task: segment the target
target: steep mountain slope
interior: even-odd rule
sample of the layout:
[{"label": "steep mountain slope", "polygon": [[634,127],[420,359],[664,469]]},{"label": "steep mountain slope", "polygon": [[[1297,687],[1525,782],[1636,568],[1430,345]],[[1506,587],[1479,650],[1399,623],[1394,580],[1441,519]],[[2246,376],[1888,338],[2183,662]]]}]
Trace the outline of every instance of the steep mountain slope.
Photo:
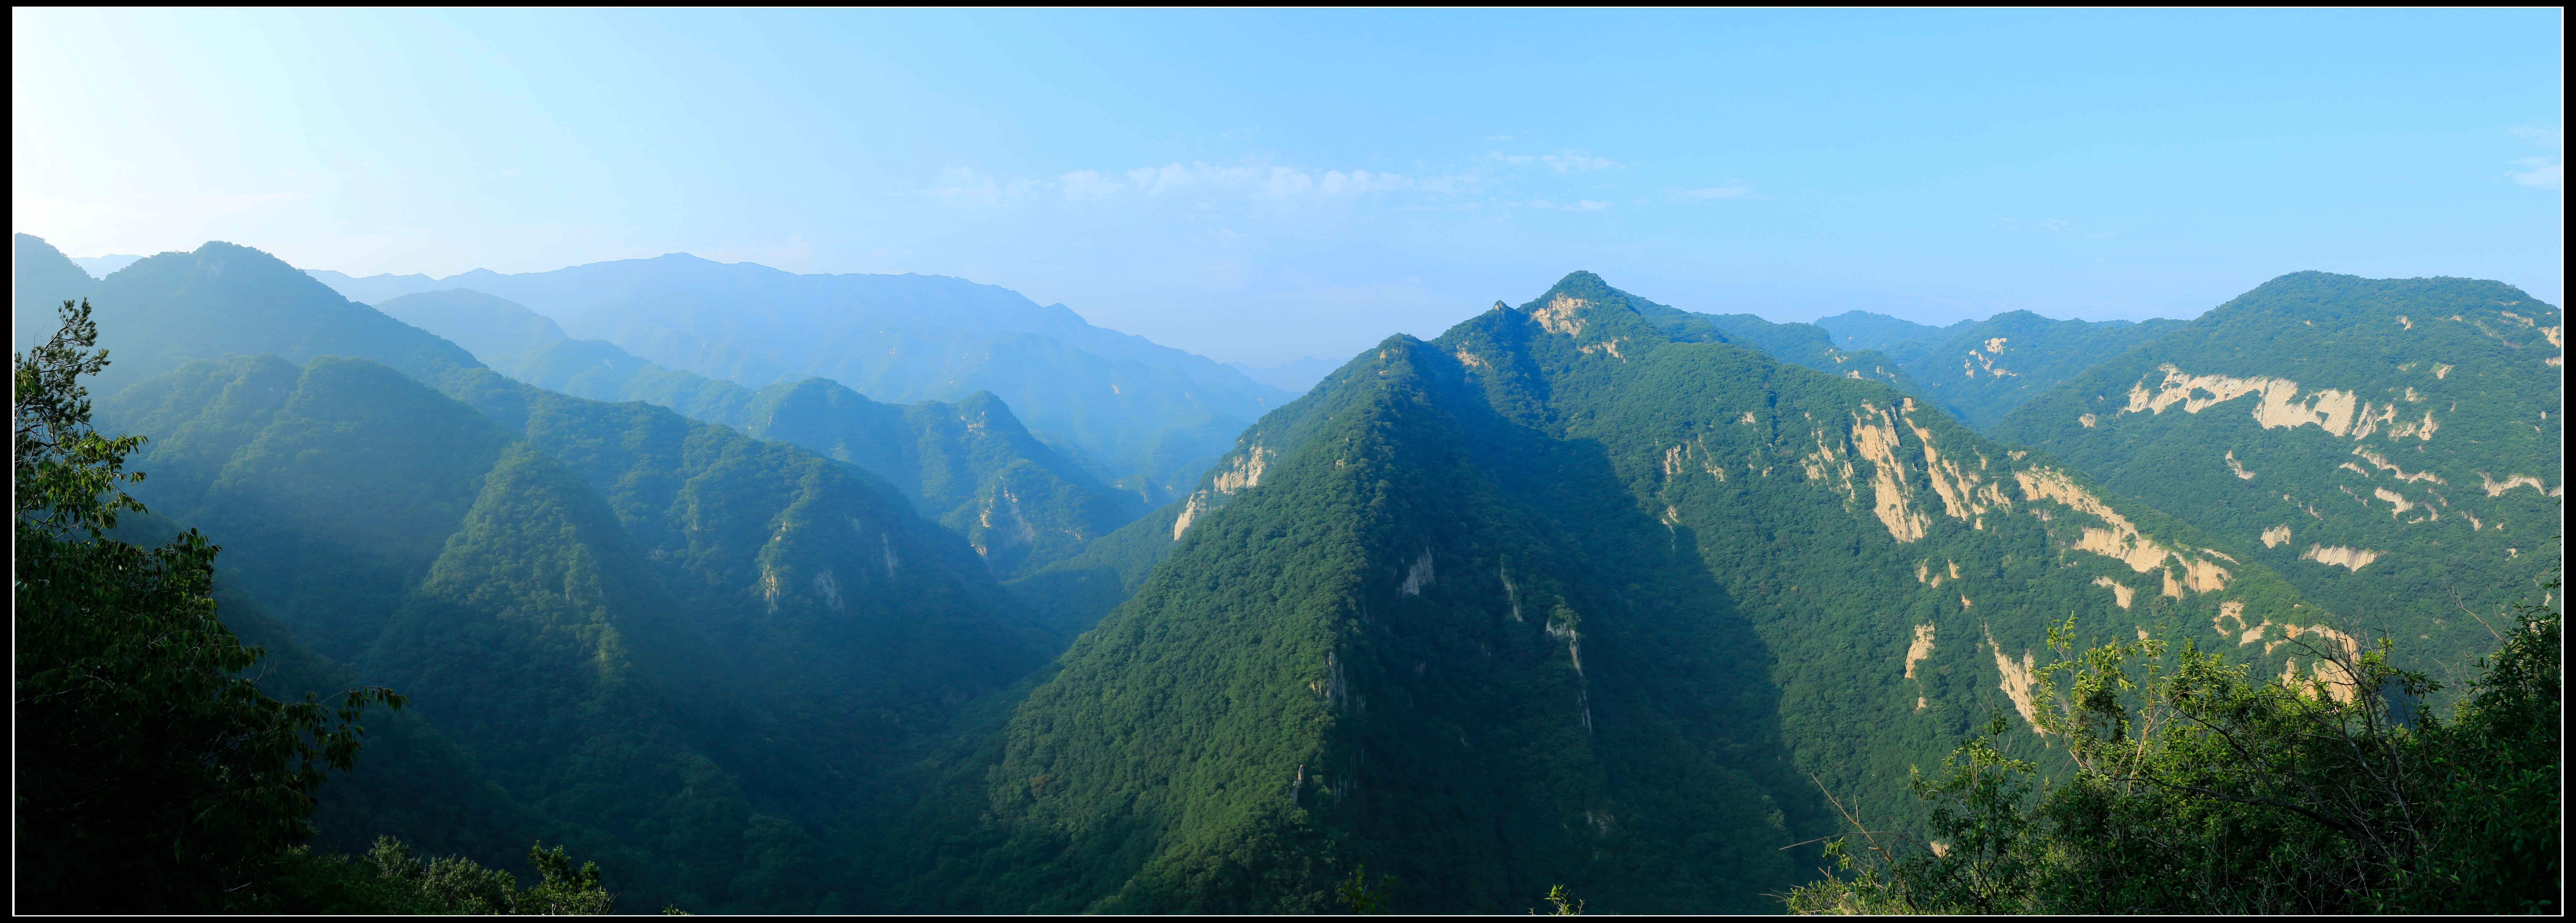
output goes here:
[{"label": "steep mountain slope", "polygon": [[1873,343],[1915,383],[1914,390],[1970,426],[1987,432],[2018,406],[2099,364],[2180,327],[2184,321],[2157,319],[2142,322],[2055,320],[2027,311],[2011,311],[1980,321],[1962,321],[1940,329],[1856,311],[1819,321],[1817,325],[1848,332],[1836,337],[1836,342]]},{"label": "steep mountain slope", "polygon": [[[549,393],[493,374],[451,344],[346,300],[259,252],[216,243],[193,254],[163,254],[118,274],[98,313],[119,364],[176,366],[98,401],[100,426],[153,437],[133,465],[154,475],[140,490],[153,507],[223,543],[226,599],[265,638],[317,649],[301,673],[389,684],[410,696],[425,735],[396,735],[323,793],[322,822],[389,827],[325,830],[335,843],[385,832],[458,848],[540,834],[598,859],[637,905],[778,912],[815,909],[829,897],[813,870],[848,849],[854,828],[828,823],[846,796],[900,757],[906,742],[947,725],[963,705],[1007,688],[1063,646],[992,581],[979,555],[884,482],[850,465],[640,403],[608,404]],[[301,366],[275,355],[188,360],[189,352],[266,346],[313,356]],[[498,801],[480,797],[478,777],[503,786]],[[409,364],[401,371],[355,355]]]},{"label": "steep mountain slope", "polygon": [[[496,868],[524,861],[524,843],[537,838],[560,841],[563,835],[489,779],[470,755],[413,711],[376,710],[365,715],[366,737],[357,772],[329,776],[312,819],[320,832],[318,847],[349,854],[363,854],[379,834],[395,834],[424,852],[442,855],[464,854]],[[265,655],[252,673],[264,692],[290,702],[312,695],[325,701],[363,683],[352,669],[312,652],[296,640],[292,631],[240,587],[239,572],[227,570],[216,574],[215,598],[224,624],[246,645],[261,648]],[[164,515],[127,513],[111,537],[156,547],[184,530]]]},{"label": "steep mountain slope", "polygon": [[[980,389],[998,394],[1034,429],[1060,434],[1160,498],[1196,477],[1205,458],[1222,451],[1229,435],[1288,395],[1202,357],[1090,325],[1063,305],[1040,306],[1011,291],[944,276],[796,275],[751,264],[720,264],[679,253],[657,258],[593,264],[549,272],[507,275],[478,270],[412,289],[467,288],[524,304],[579,338],[606,340],[648,361],[754,387],[812,376],[829,377],[881,401],[957,400]],[[370,294],[404,287],[357,279]]]},{"label": "steep mountain slope", "polygon": [[2563,478],[2563,313],[2501,282],[2445,278],[2377,280],[2310,272],[2283,276],[2030,402],[1998,425],[1998,435],[2054,452],[2119,490],[2203,524],[2230,552],[2281,571],[2311,599],[2399,639],[2401,655],[2455,683],[2494,641],[2487,628],[2497,605],[2538,592],[2533,582],[2558,560]]},{"label": "steep mountain slope", "polygon": [[405,691],[418,712],[507,788],[624,876],[620,886],[640,896],[712,909],[805,909],[820,896],[748,881],[762,860],[745,838],[814,843],[814,832],[784,817],[812,817],[881,766],[901,743],[942,724],[957,704],[1005,686],[1037,665],[1058,643],[1019,617],[970,552],[884,486],[818,456],[638,404],[606,405],[544,392],[477,369],[461,375],[462,404],[371,361],[322,357],[299,369],[271,355],[196,362],[131,388],[102,408],[114,426],[156,437],[138,465],[154,472],[146,501],[222,541],[243,593],[268,602],[288,629],[365,678]]},{"label": "steep mountain slope", "polygon": [[87,273],[40,238],[21,233],[13,237],[13,349],[23,351],[36,344],[37,338],[50,335],[57,327],[56,312],[63,301],[80,299],[89,295],[97,283]]},{"label": "steep mountain slope", "polygon": [[1990,713],[2034,715],[2033,668],[2048,627],[2070,617],[2095,638],[2159,624],[2195,630],[2268,671],[2313,671],[2300,644],[2351,643],[2272,572],[2210,551],[2196,533],[2041,456],[1992,443],[1884,385],[1785,365],[1737,344],[1675,336],[1629,296],[1581,272],[1526,306],[1490,310],[1429,343],[1396,336],[1257,425],[1183,503],[1117,533],[1128,561],[1150,556],[1141,527],[1169,516],[1168,553],[1136,592],[1066,653],[985,752],[950,777],[971,793],[919,823],[947,830],[937,866],[911,866],[893,907],[1000,910],[1297,910],[1327,906],[1329,885],[1359,864],[1401,876],[1401,910],[1519,910],[1562,882],[1611,912],[1759,909],[1791,868],[1778,848],[1827,830],[1815,783],[1877,812],[1902,811],[1907,766],[1930,765]]},{"label": "steep mountain slope", "polygon": [[377,306],[389,315],[468,347],[488,366],[512,378],[569,395],[611,401],[642,400],[761,438],[786,441],[862,467],[892,482],[926,514],[964,535],[998,574],[1038,566],[1074,553],[1084,543],[1122,525],[1142,512],[1142,500],[1109,487],[1078,457],[1079,449],[1048,446],[1026,430],[1002,402],[988,392],[975,392],[956,402],[922,401],[907,408],[878,403],[829,380],[814,378],[751,389],[646,362],[605,341],[573,341],[549,320],[510,301],[462,289],[412,294],[388,300]]},{"label": "steep mountain slope", "polygon": [[[505,299],[466,289],[451,289],[411,294],[371,303],[377,310],[401,322],[434,334],[466,349],[485,365],[511,377],[529,380],[516,372],[534,359],[536,351],[571,338],[552,320]],[[626,358],[629,366],[640,362],[617,350],[616,355]]]},{"label": "steep mountain slope", "polygon": [[[112,394],[129,384],[169,371],[189,359],[274,352],[296,363],[324,354],[365,355],[415,377],[431,378],[480,364],[464,349],[349,300],[267,253],[234,244],[210,241],[193,252],[165,252],[137,262],[86,288],[101,332],[99,345],[111,349],[113,362],[90,386],[95,394]],[[14,323],[21,337],[41,336],[55,329],[54,309],[67,295],[47,294],[68,285],[50,274],[31,277],[23,272],[16,288]],[[19,263],[40,266],[67,260],[39,239],[18,235]]]}]

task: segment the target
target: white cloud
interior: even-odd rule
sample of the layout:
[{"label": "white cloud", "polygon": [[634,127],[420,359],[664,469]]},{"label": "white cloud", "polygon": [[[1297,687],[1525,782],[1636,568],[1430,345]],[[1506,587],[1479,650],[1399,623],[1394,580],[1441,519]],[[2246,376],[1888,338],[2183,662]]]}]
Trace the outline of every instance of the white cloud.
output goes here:
[{"label": "white cloud", "polygon": [[225,216],[253,213],[265,215],[274,215],[287,208],[312,198],[308,193],[288,191],[268,193],[209,193],[188,195],[183,198],[192,212],[202,216]]},{"label": "white cloud", "polygon": [[1530,208],[1577,211],[1597,211],[1611,208],[1613,203],[1598,200],[1580,199],[1571,203],[1560,203],[1543,199],[1534,199],[1524,203],[1502,203],[1506,205],[1516,205],[1525,204]]},{"label": "white cloud", "polygon": [[1330,200],[1346,201],[1367,194],[1411,190],[1421,187],[1413,178],[1398,174],[1358,170],[1311,170],[1287,167],[1219,166],[1202,163],[1173,163],[1161,166],[1132,169],[1119,176],[1084,170],[1061,175],[1057,183],[1070,199],[1154,198],[1214,194],[1244,197],[1275,206]]},{"label": "white cloud", "polygon": [[[2518,158],[2516,163],[2521,169],[2508,171],[2506,176],[2519,185],[2563,192],[2563,162],[2560,156]],[[2558,126],[2528,124],[2507,129],[2509,134],[2538,146],[2556,151],[2563,151],[2563,129]]]},{"label": "white cloud", "polygon": [[1670,190],[1671,194],[1685,200],[1702,201],[1725,199],[1740,197],[1750,193],[1750,186],[1738,185],[1731,185],[1685,190]]},{"label": "white cloud", "polygon": [[1559,173],[1586,172],[1617,168],[1624,165],[1607,159],[1570,152],[1540,156],[1539,160]]},{"label": "white cloud", "polygon": [[962,207],[986,207],[1032,198],[1040,184],[1033,180],[1019,179],[1005,183],[971,169],[959,167],[942,170],[941,185],[922,190],[920,194]]},{"label": "white cloud", "polygon": [[1626,165],[1604,158],[1594,157],[1575,151],[1567,150],[1552,154],[1536,155],[1508,154],[1491,151],[1488,156],[1494,160],[1513,165],[1527,165],[1535,163],[1546,166],[1560,174],[1587,172],[1624,167]]},{"label": "white cloud", "polygon": [[1179,200],[1198,206],[1242,205],[1277,210],[1346,203],[1371,195],[1409,192],[1441,197],[1468,191],[1466,181],[1449,177],[1423,178],[1381,171],[1314,169],[1274,166],[1231,166],[1176,162],[1115,172],[1084,169],[1062,173],[1051,181],[1028,179],[1000,180],[965,167],[944,170],[940,184],[914,193],[962,207],[979,207],[1048,197],[1064,203],[1130,203]]},{"label": "white cloud", "polygon": [[2556,158],[2523,158],[2516,162],[2524,169],[2508,172],[2507,176],[2519,185],[2550,190],[2563,191],[2563,164]]}]

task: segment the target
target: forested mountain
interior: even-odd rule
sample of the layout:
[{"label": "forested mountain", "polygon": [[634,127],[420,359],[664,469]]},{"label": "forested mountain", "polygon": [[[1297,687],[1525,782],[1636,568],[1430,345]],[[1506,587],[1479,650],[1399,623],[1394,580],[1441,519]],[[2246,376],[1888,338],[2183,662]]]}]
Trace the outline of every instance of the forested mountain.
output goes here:
[{"label": "forested mountain", "polygon": [[264,252],[230,243],[209,242],[193,252],[167,252],[138,261],[102,280],[90,280],[65,258],[42,240],[21,233],[15,240],[19,267],[13,299],[13,330],[21,347],[53,330],[56,310],[65,299],[85,297],[95,300],[102,345],[112,351],[113,361],[90,387],[103,396],[173,369],[190,359],[273,352],[298,363],[318,355],[365,356],[423,380],[435,380],[457,369],[479,367],[473,356],[451,343],[351,301]]},{"label": "forested mountain", "polygon": [[[321,845],[353,853],[380,833],[499,866],[534,838],[601,862],[623,910],[783,912],[1310,912],[1357,908],[1368,890],[1399,912],[1520,912],[1562,884],[1596,912],[1762,912],[1815,875],[1815,848],[1851,808],[1880,830],[1945,830],[1908,783],[1971,739],[2000,747],[1990,765],[2095,785],[2077,766],[2082,722],[2128,693],[2074,703],[2048,662],[2090,644],[2168,639],[2252,677],[2178,690],[2265,688],[2262,722],[2319,703],[2385,722],[2383,691],[2418,688],[2369,659],[2375,632],[2455,684],[2494,639],[2473,615],[2554,590],[2561,352],[2560,312],[2500,283],[2290,275],[2102,363],[2129,329],[1999,316],[1993,360],[2036,378],[2090,350],[2096,363],[1980,435],[1927,394],[2018,400],[2007,388],[1940,390],[1907,370],[1923,340],[1839,343],[1817,326],[1675,310],[1577,272],[1518,308],[1500,303],[1430,341],[1395,335],[1244,426],[1158,510],[1109,488],[1083,451],[1025,427],[994,390],[889,405],[819,376],[737,383],[652,359],[501,294],[436,285],[368,308],[258,250],[213,242],[92,279],[39,239],[17,238],[19,344],[67,298],[90,298],[116,365],[98,379],[97,426],[151,438],[128,459],[153,510],[118,529],[145,546],[192,526],[220,545],[213,614],[270,654],[255,678],[280,698],[380,683],[410,700],[400,714],[371,714],[358,767],[319,790]],[[896,306],[942,302],[1003,342],[1010,299],[947,279],[798,276],[718,266],[744,292],[772,285],[792,311],[745,311],[741,369],[778,357],[776,324],[844,308],[850,337]],[[2555,685],[2545,699],[2468,715],[2432,755],[2494,727],[2522,729],[2509,758],[2439,764],[2509,779],[2488,790],[2446,775],[2459,831],[2504,817],[2527,885],[2557,829],[2526,805],[2555,789]],[[668,258],[553,279],[489,276],[654,320],[714,318],[702,260]],[[2075,783],[2050,790],[2050,844],[2114,845],[2131,883],[2159,880],[2160,845],[2211,814],[2089,815]],[[1062,365],[1153,371],[1168,398],[1185,369],[1047,339]],[[2231,850],[2306,822],[2240,799],[2217,842]],[[1890,909],[1988,906],[1866,889],[1801,893]],[[901,342],[962,350],[967,334],[887,323]],[[2494,865],[2472,848],[2430,868]],[[1955,837],[1943,862],[1986,861]],[[913,286],[870,308],[867,285]],[[2307,861],[2275,848],[2256,871]]]},{"label": "forested mountain", "polygon": [[1825,830],[1816,787],[1887,810],[1904,802],[1905,767],[1933,761],[1992,713],[2035,716],[2033,658],[2049,625],[2074,616],[2080,632],[2119,637],[2147,625],[2213,626],[2231,652],[2269,671],[2318,669],[2285,642],[2354,643],[2266,567],[2210,551],[2198,534],[2046,457],[1991,443],[1886,385],[1811,371],[1714,338],[1675,337],[1628,296],[1581,272],[1525,306],[1491,310],[1430,343],[1396,336],[1252,427],[1185,501],[1114,534],[1132,547],[1098,562],[1106,572],[1166,544],[1137,594],[1076,643],[982,752],[950,772],[948,796],[898,827],[945,832],[888,848],[900,909],[1305,911],[1333,905],[1330,889],[1360,866],[1399,876],[1406,909],[1521,910],[1553,883],[1573,884],[1598,911],[1761,909],[1777,883],[1802,876],[1779,848]]},{"label": "forested mountain", "polygon": [[1030,427],[1071,441],[1157,501],[1192,482],[1235,431],[1290,396],[1208,359],[1091,325],[1062,305],[1041,306],[1010,290],[938,276],[798,275],[751,264],[720,264],[681,253],[657,258],[592,264],[548,272],[507,275],[480,270],[442,279],[315,274],[369,301],[436,289],[464,288],[509,299],[553,320],[575,338],[605,340],[645,360],[754,388],[819,375],[885,402],[955,401],[981,390],[1001,396]]},{"label": "forested mountain", "polygon": [[820,900],[794,872],[831,834],[788,819],[825,812],[907,740],[941,726],[956,706],[1031,671],[1061,643],[1023,617],[954,536],[918,518],[895,492],[827,459],[640,404],[605,404],[546,393],[476,369],[460,374],[463,404],[370,361],[323,357],[301,368],[266,355],[195,363],[133,387],[102,409],[123,428],[157,437],[140,462],[155,473],[146,500],[222,541],[243,593],[264,602],[300,639],[369,680],[405,689],[418,711],[577,846],[624,870],[617,887],[640,899],[707,908],[773,908]]},{"label": "forested mountain", "polygon": [[1817,326],[1836,331],[1835,342],[1878,350],[1903,370],[1916,391],[1972,427],[1988,432],[2016,407],[2093,367],[2180,327],[2183,321],[2159,319],[2142,322],[2055,320],[2025,310],[2001,313],[1982,321],[1961,321],[1943,329],[1858,311],[1819,320]]},{"label": "forested mountain", "polygon": [[1139,514],[1143,501],[1104,483],[1074,446],[1048,446],[1022,427],[1008,408],[981,391],[956,402],[923,402],[908,408],[880,404],[831,382],[811,379],[752,389],[646,363],[603,341],[570,341],[551,321],[511,302],[467,290],[419,294],[389,301],[393,316],[355,303],[264,252],[213,242],[192,253],[166,253],[142,261],[103,281],[91,281],[42,240],[20,234],[17,247],[22,268],[15,317],[20,332],[43,329],[63,298],[96,294],[104,339],[116,358],[97,386],[108,394],[187,359],[273,351],[296,363],[321,354],[366,355],[433,383],[478,361],[457,345],[466,345],[511,377],[577,396],[613,401],[644,400],[753,435],[803,445],[888,479],[930,517],[966,536],[999,575],[1058,559]]},{"label": "forested mountain", "polygon": [[1939,338],[1946,330],[1960,328],[1975,322],[1968,320],[1955,322],[1947,328],[1931,326],[1872,312],[1853,310],[1842,314],[1819,318],[1813,325],[1827,330],[1834,343],[1846,349],[1887,351],[1901,344]]},{"label": "forested mountain", "polygon": [[[1825,330],[1810,324],[1771,322],[1752,314],[1721,315],[1694,313],[1687,315],[1716,329],[1722,340],[1758,349],[1778,360],[1844,377],[1884,382],[1909,393],[1919,393],[1919,389],[1891,359],[1873,350],[1848,350],[1836,348]],[[1640,305],[1640,314],[1656,320],[1677,338],[1686,338],[1676,316],[1683,312],[1664,313],[1655,306]]]},{"label": "forested mountain", "polygon": [[878,403],[827,379],[811,378],[753,389],[644,361],[605,341],[570,339],[548,319],[495,296],[459,289],[404,295],[377,305],[386,314],[465,346],[488,366],[514,379],[570,395],[609,401],[643,400],[762,438],[791,442],[862,467],[892,482],[926,515],[963,534],[1000,574],[1070,556],[1086,542],[1132,520],[1144,510],[1144,497],[1110,487],[1104,470],[1076,446],[1047,444],[1025,429],[999,398],[980,390],[955,402],[922,401],[907,407]]},{"label": "forested mountain", "polygon": [[2376,280],[2306,271],[2275,279],[2166,335],[2062,385],[2005,418],[1995,433],[2064,457],[2116,489],[2206,527],[2217,546],[2286,575],[2311,601],[2400,640],[2400,657],[2455,685],[2496,641],[2487,624],[2501,604],[2526,596],[2559,559],[2563,486],[2563,312],[2503,283],[2452,278]]},{"label": "forested mountain", "polygon": [[[532,839],[563,840],[568,825],[551,822],[494,781],[472,754],[413,710],[369,715],[361,773],[342,776],[325,786],[312,821],[320,831],[319,846],[351,854],[364,853],[378,835],[398,834],[418,849],[442,855],[465,855],[497,868],[513,865]],[[290,701],[310,692],[328,693],[364,685],[359,673],[347,664],[316,653],[243,586],[241,571],[229,567],[217,573],[214,594],[221,619],[243,642],[263,649],[266,656],[254,671],[259,685],[271,694]],[[166,515],[129,515],[116,536],[149,548],[184,530]]]},{"label": "forested mountain", "polygon": [[22,233],[13,237],[13,349],[24,352],[52,331],[56,310],[64,300],[85,297],[96,287],[97,281],[43,239]]},{"label": "forested mountain", "polygon": [[[384,834],[469,853],[534,834],[566,840],[611,868],[612,885],[638,907],[804,911],[833,905],[816,867],[862,832],[822,822],[917,738],[945,729],[962,706],[1027,676],[1065,643],[994,583],[978,554],[881,479],[817,454],[639,403],[611,404],[559,395],[497,376],[450,343],[355,304],[256,250],[212,243],[194,253],[149,258],[91,290],[126,387],[97,403],[101,427],[152,437],[129,461],[154,476],[135,491],[171,524],[199,527],[222,547],[218,614],[278,653],[267,681],[291,696],[357,680],[399,687],[414,705],[352,773],[322,790],[321,821],[327,844]],[[19,301],[60,300],[29,290],[22,272]]]}]

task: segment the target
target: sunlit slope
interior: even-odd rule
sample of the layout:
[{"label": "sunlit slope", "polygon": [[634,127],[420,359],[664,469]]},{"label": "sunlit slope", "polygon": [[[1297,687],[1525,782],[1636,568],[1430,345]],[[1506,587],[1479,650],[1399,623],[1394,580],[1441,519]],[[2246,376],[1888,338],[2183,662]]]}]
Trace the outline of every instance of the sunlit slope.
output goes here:
[{"label": "sunlit slope", "polygon": [[2307,272],[2277,278],[2172,333],[2036,399],[1999,425],[1997,434],[2054,452],[2106,484],[2202,525],[2239,557],[2263,562],[2296,583],[2309,599],[2399,639],[2401,654],[2455,683],[2494,641],[2487,627],[2500,603],[2538,593],[2534,581],[2557,561],[2563,485],[2563,313],[2502,282],[2446,278],[2380,280]]},{"label": "sunlit slope", "polygon": [[867,469],[895,484],[925,514],[965,536],[998,574],[1061,559],[1142,512],[1142,498],[1111,488],[1074,446],[1050,446],[1036,437],[991,392],[977,392],[953,402],[921,401],[907,407],[880,403],[827,379],[810,378],[753,389],[644,361],[603,340],[571,340],[548,320],[506,299],[462,289],[408,294],[377,305],[390,315],[465,345],[495,371],[524,382],[578,397],[609,401],[642,400],[763,438],[800,445]]},{"label": "sunlit slope", "polygon": [[154,437],[134,466],[150,472],[146,501],[219,541],[242,593],[266,603],[287,628],[368,681],[392,686],[497,781],[621,877],[616,887],[644,899],[709,909],[802,910],[820,898],[813,881],[772,882],[755,873],[772,847],[813,853],[834,828],[819,824],[905,741],[943,724],[959,703],[1010,684],[1058,648],[988,579],[974,553],[881,482],[805,450],[755,439],[644,404],[606,404],[551,394],[476,368],[450,382],[465,404],[371,361],[322,357],[301,367],[267,356],[193,362],[102,402],[102,425]]},{"label": "sunlit slope", "polygon": [[[111,350],[112,363],[90,386],[95,393],[111,394],[132,383],[168,371],[189,360],[274,352],[297,364],[319,355],[365,356],[422,380],[434,381],[451,372],[481,365],[467,350],[348,299],[263,251],[224,242],[209,242],[191,252],[168,252],[145,258],[94,283],[88,293],[100,331],[99,345]],[[41,315],[30,319],[23,307],[34,284],[21,279],[19,328],[34,324],[49,332],[55,325],[51,310],[40,307],[48,295],[34,295]],[[27,250],[29,239],[21,235],[20,250]]]},{"label": "sunlit slope", "polygon": [[1599,448],[1637,509],[1665,523],[1677,544],[1695,537],[1699,557],[1774,652],[1785,738],[1804,770],[1892,805],[1905,766],[1933,762],[1973,723],[1997,708],[2028,713],[2027,658],[2040,659],[2045,625],[2071,616],[2105,634],[2166,622],[2234,643],[2275,671],[2294,650],[2279,643],[2325,620],[2272,572],[2210,551],[2192,530],[2144,506],[2108,495],[2062,464],[1988,440],[1881,384],[1827,376],[1724,345],[1663,341],[1623,306],[1627,295],[1581,273],[1519,310],[1491,313],[1445,335],[1439,344],[1483,380],[1490,402],[1529,426]]},{"label": "sunlit slope", "polygon": [[2267,568],[2210,551],[2194,532],[2048,459],[1989,441],[1886,386],[1787,365],[1731,343],[1677,341],[1596,277],[1578,273],[1527,306],[1491,310],[1429,343],[1395,337],[1252,428],[1188,499],[1115,535],[1141,544],[1146,524],[1168,522],[1168,554],[1131,598],[1074,647],[1014,717],[983,796],[993,815],[968,841],[992,844],[913,894],[914,906],[995,909],[1294,909],[1329,906],[1322,887],[1357,863],[1404,877],[1407,911],[1522,910],[1550,883],[1573,884],[1602,910],[1755,910],[1784,873],[1776,849],[1827,829],[1813,782],[1887,812],[1903,811],[1906,767],[1932,764],[1990,714],[2030,716],[2046,627],[2071,616],[2094,638],[2170,624],[2273,671],[2316,669],[2291,640],[2342,646],[2348,639]]}]

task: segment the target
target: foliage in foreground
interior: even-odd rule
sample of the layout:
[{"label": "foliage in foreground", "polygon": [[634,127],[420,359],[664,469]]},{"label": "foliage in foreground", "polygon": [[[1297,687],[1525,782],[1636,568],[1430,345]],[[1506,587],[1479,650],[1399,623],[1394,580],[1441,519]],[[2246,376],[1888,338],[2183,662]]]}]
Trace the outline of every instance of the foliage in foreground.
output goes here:
[{"label": "foliage in foreground", "polygon": [[1828,843],[1842,871],[1785,896],[1797,913],[2555,913],[2563,907],[2559,844],[2561,613],[2545,605],[2515,606],[2516,624],[2449,720],[2418,707],[2409,721],[2390,720],[2389,691],[2417,702],[2439,684],[2389,665],[2385,640],[2375,651],[2315,650],[2326,665],[2316,676],[2258,679],[2187,642],[2178,651],[2152,637],[2075,652],[2071,621],[2050,635],[2061,660],[2049,669],[2058,708],[2040,712],[2042,733],[2071,756],[2078,771],[2060,784],[2042,784],[2033,761],[2012,757],[2000,745],[2004,718],[1958,748],[1937,779],[1916,775],[1914,789],[1930,805],[1930,844],[1867,830]]},{"label": "foliage in foreground", "polygon": [[419,862],[397,841],[382,838],[364,863],[308,852],[315,792],[330,770],[352,770],[364,731],[356,722],[367,705],[401,708],[405,700],[380,686],[343,692],[338,705],[274,700],[245,676],[265,654],[242,644],[217,616],[213,592],[215,547],[193,529],[150,549],[109,538],[120,514],[146,511],[119,487],[144,478],[122,467],[142,437],[100,435],[90,427],[90,402],[80,380],[107,365],[87,303],[66,303],[57,333],[13,361],[15,666],[13,707],[17,728],[17,874],[20,909],[39,912],[606,913],[612,904],[595,863],[574,869],[561,848],[530,850],[541,884],[523,891],[510,875],[456,856]]},{"label": "foliage in foreground", "polygon": [[143,479],[122,466],[141,438],[101,436],[89,427],[89,400],[78,379],[106,366],[87,303],[66,303],[60,328],[47,342],[13,358],[15,685],[20,900],[22,909],[57,912],[215,910],[253,891],[276,856],[311,837],[312,793],[329,769],[351,769],[363,730],[354,723],[366,704],[402,705],[401,697],[376,686],[348,690],[335,708],[314,700],[278,702],[242,676],[263,654],[241,644],[216,617],[212,594],[214,546],[192,530],[150,550],[105,537],[120,513],[144,510],[118,486]]},{"label": "foliage in foreground", "polygon": [[610,913],[616,897],[604,889],[596,863],[584,863],[576,870],[562,847],[531,846],[529,860],[539,874],[538,886],[522,889],[513,875],[460,856],[417,858],[408,845],[392,837],[380,837],[366,856],[358,858],[293,849],[280,863],[274,882],[259,901],[239,909],[261,912],[328,914],[600,915]]}]

